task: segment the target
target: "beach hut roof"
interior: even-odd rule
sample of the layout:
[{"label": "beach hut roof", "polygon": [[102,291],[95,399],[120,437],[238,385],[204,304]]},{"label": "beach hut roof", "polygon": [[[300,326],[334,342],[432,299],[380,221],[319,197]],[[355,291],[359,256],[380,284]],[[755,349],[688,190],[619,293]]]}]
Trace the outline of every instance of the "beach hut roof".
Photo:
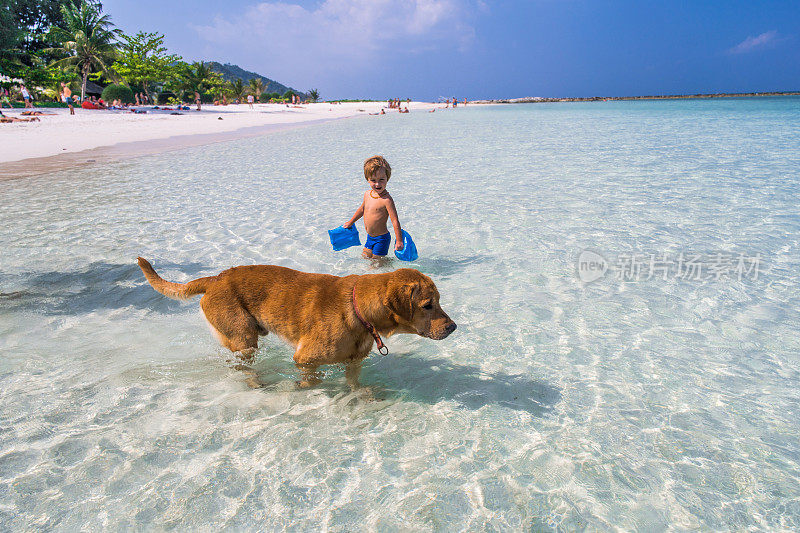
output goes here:
[{"label": "beach hut roof", "polygon": [[89,80],[87,80],[86,85],[86,94],[89,95],[97,96],[99,97],[102,93],[104,87],[100,85]]}]

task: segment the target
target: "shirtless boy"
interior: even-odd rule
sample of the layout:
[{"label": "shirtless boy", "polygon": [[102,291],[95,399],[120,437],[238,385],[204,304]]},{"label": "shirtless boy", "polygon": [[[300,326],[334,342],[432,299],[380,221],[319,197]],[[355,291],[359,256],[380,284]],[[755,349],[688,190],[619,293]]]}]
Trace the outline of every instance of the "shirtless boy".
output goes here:
[{"label": "shirtless boy", "polygon": [[365,228],[368,235],[362,254],[364,258],[375,258],[387,255],[391,241],[391,235],[387,229],[387,222],[390,218],[395,235],[395,250],[401,250],[403,246],[402,232],[394,202],[385,188],[391,175],[391,168],[386,160],[381,156],[373,156],[364,162],[364,174],[371,188],[364,193],[362,203],[353,216],[343,227],[348,228],[363,216]]}]

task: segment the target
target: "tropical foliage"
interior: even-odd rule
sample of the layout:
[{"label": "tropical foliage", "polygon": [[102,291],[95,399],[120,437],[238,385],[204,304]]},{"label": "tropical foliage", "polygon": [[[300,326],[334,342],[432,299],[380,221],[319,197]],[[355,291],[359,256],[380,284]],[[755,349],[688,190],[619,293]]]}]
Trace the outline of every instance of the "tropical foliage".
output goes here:
[{"label": "tropical foliage", "polygon": [[245,86],[242,80],[237,78],[228,84],[227,89],[229,94],[234,98],[241,102],[246,94],[248,89]]},{"label": "tropical foliage", "polygon": [[[188,93],[186,100],[194,100],[194,92],[198,92],[202,97],[207,94],[218,90],[224,86],[224,82],[219,74],[213,71],[203,62],[196,62],[189,64],[181,62],[177,66],[178,75],[171,85],[171,87],[175,92],[182,93]],[[204,102],[208,99],[203,98]]]},{"label": "tropical foliage", "polygon": [[[155,92],[179,101],[194,101],[196,91],[205,102],[226,97],[241,101],[250,93],[262,101],[281,100],[281,94],[265,92],[277,86],[283,92],[285,87],[271,80],[259,77],[234,65],[223,65],[229,69],[246,74],[232,78],[229,73],[224,76],[203,62],[185,63],[177,54],[170,54],[164,44],[164,34],[139,31],[132,35],[124,35],[102,11],[102,2],[97,0],[0,0],[0,75],[3,85],[14,89],[24,82],[37,99],[58,98],[62,81],[85,99],[89,80],[101,85],[122,84],[134,92],[144,91],[152,100]],[[293,91],[287,91],[282,98],[289,99],[293,93],[306,97]]]},{"label": "tropical foliage", "polygon": [[258,100],[264,91],[264,84],[262,78],[254,78],[249,81],[249,88],[250,94],[254,95]]},{"label": "tropical foliage", "polygon": [[115,46],[120,30],[114,29],[109,17],[101,14],[100,10],[93,4],[83,1],[80,5],[66,4],[61,6],[64,27],[53,26],[48,33],[48,39],[61,44],[44,51],[65,55],[63,59],[57,60],[54,64],[73,66],[82,76],[81,99],[85,97],[86,82],[91,71],[98,71],[108,75],[110,65],[116,57],[116,50]]},{"label": "tropical foliage", "polygon": [[113,65],[113,70],[121,77],[127,81],[142,86],[146,95],[150,97],[150,83],[155,82],[166,83],[178,77],[180,56],[172,54],[167,54],[167,49],[163,46],[164,36],[156,33],[139,32],[134,36],[122,35],[123,44],[118,49],[117,59]]},{"label": "tropical foliage", "polygon": [[135,99],[133,92],[128,86],[121,84],[111,84],[104,89],[101,96],[106,102],[112,102],[115,100],[119,100],[125,103],[133,103]]}]

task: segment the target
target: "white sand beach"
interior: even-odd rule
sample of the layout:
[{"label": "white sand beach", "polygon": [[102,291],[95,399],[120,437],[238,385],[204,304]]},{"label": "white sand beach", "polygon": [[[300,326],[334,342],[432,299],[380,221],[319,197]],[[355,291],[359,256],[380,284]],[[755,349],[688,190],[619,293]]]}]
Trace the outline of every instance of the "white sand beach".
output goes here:
[{"label": "white sand beach", "polygon": [[[193,106],[187,111],[163,110],[156,110],[148,105],[146,114],[136,114],[124,111],[75,109],[75,116],[70,116],[67,109],[56,108],[36,110],[56,114],[41,116],[39,122],[19,122],[0,124],[0,173],[12,173],[4,163],[25,162],[35,166],[40,158],[44,158],[89,151],[103,147],[118,146],[122,143],[140,143],[151,141],[162,141],[152,145],[159,151],[186,146],[186,136],[196,137],[190,144],[203,144],[245,136],[252,136],[261,126],[267,132],[270,126],[278,128],[317,121],[344,118],[380,112],[387,102],[351,102],[342,104],[320,103],[291,107],[280,104],[255,104],[253,110],[246,104],[220,106],[204,105],[199,113]],[[407,107],[412,111],[429,110],[439,105],[425,102],[411,102]],[[11,117],[21,117],[22,109],[4,109],[3,113]],[[167,139],[182,138],[183,142],[170,143]],[[386,109],[388,115],[398,111]],[[143,149],[141,144],[134,151]]]}]

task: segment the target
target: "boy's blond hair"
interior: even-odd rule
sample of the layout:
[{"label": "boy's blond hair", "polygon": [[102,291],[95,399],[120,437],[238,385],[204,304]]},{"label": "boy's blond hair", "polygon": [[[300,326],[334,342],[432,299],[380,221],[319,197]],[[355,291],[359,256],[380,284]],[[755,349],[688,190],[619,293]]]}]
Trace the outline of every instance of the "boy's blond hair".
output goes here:
[{"label": "boy's blond hair", "polygon": [[380,155],[376,155],[367,159],[364,163],[364,169],[365,179],[368,179],[376,173],[378,169],[383,168],[385,172],[387,180],[391,177],[391,168],[388,162]]}]

